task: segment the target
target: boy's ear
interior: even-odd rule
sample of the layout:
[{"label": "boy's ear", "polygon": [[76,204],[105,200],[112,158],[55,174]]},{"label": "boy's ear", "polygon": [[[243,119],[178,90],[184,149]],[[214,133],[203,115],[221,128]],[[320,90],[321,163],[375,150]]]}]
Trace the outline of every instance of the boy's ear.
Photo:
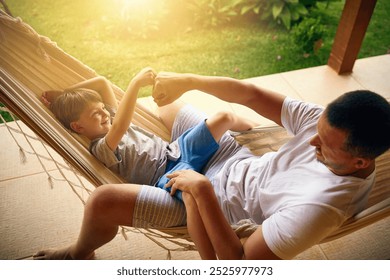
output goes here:
[{"label": "boy's ear", "polygon": [[75,132],[80,134],[82,131],[82,126],[76,121],[70,123],[70,128]]}]

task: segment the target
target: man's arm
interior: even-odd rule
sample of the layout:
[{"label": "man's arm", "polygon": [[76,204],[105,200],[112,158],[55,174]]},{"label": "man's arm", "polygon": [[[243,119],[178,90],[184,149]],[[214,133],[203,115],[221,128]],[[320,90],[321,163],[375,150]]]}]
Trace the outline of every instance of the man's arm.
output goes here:
[{"label": "man's arm", "polygon": [[163,72],[157,75],[153,96],[156,103],[161,106],[171,103],[178,98],[184,93],[190,90],[198,90],[212,95],[224,101],[241,104],[256,111],[259,114],[281,125],[281,110],[285,96],[260,87],[248,82],[236,79],[225,77],[204,76],[193,74],[180,74]]}]

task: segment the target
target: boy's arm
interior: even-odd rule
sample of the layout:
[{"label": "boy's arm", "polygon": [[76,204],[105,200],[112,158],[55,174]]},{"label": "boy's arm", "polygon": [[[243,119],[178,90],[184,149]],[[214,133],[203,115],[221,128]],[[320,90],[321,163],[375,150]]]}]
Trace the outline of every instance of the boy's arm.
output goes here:
[{"label": "boy's arm", "polygon": [[[212,187],[208,187],[202,194],[199,189],[195,198],[197,202],[198,208],[209,237],[219,259],[250,259],[255,260],[264,259],[268,260],[273,259],[279,259],[269,248],[264,239],[261,226],[253,233],[249,237],[243,244],[241,242],[223,214],[219,205],[213,189]],[[228,246],[225,244],[231,244]]]},{"label": "boy's arm", "polygon": [[66,89],[65,91],[80,88],[85,88],[93,90],[99,93],[102,97],[103,102],[107,105],[114,109],[117,109],[118,105],[113,89],[111,86],[110,82],[105,78],[101,76],[99,76],[81,82],[73,85]]},{"label": "boy's arm", "polygon": [[154,84],[155,73],[153,69],[149,67],[142,70],[131,80],[127,89],[120,103],[111,127],[109,131],[106,136],[106,142],[110,149],[114,151],[116,148],[122,137],[130,125],[132,120],[138,95],[139,89],[142,87]]},{"label": "boy's arm", "polygon": [[158,74],[153,94],[156,103],[161,106],[171,103],[187,91],[192,90],[199,90],[214,96],[225,101],[244,105],[252,109],[261,115],[281,125],[281,112],[282,106],[285,96],[274,92],[267,89],[256,86],[254,84],[244,81],[226,77],[206,76],[191,74],[163,73]]}]

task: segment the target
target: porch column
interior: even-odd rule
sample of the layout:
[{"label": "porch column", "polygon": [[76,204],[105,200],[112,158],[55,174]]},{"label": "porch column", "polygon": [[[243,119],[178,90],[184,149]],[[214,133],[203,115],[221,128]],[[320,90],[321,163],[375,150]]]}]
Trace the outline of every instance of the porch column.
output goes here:
[{"label": "porch column", "polygon": [[328,62],[328,65],[332,68],[339,74],[349,73],[352,72],[353,67],[356,60],[364,38],[365,33],[374,10],[377,0],[346,0],[334,41]]}]

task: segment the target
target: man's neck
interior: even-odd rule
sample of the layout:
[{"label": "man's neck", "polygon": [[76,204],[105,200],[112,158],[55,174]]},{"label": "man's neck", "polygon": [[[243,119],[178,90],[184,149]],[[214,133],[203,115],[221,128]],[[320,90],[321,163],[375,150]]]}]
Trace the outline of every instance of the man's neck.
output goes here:
[{"label": "man's neck", "polygon": [[375,168],[375,160],[373,160],[371,164],[366,168],[357,170],[357,171],[351,174],[350,175],[350,176],[357,177],[363,179],[365,179],[374,172]]}]

